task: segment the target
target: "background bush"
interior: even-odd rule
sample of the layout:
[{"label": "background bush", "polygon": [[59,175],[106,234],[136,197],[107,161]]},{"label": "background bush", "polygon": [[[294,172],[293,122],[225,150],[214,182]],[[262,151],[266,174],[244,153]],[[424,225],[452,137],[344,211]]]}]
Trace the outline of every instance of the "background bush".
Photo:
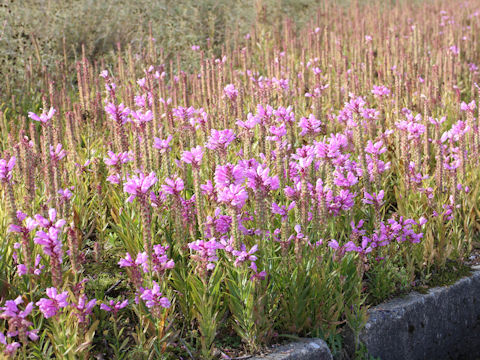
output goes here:
[{"label": "background bush", "polygon": [[[22,93],[22,85],[31,60],[33,73],[44,68],[51,71],[57,62],[66,60],[71,65],[81,57],[82,45],[85,45],[85,54],[90,61],[104,58],[107,62],[111,62],[116,45],[121,43],[123,48],[131,45],[134,50],[138,50],[147,43],[151,25],[152,35],[159,47],[164,49],[166,56],[181,53],[183,64],[192,65],[194,53],[185,50],[190,49],[191,45],[205,45],[210,38],[212,55],[220,55],[222,46],[232,46],[232,41],[242,40],[245,34],[249,32],[257,16],[263,16],[262,24],[279,24],[286,14],[294,19],[298,26],[304,25],[314,14],[319,2],[312,0],[237,0],[202,0],[198,1],[186,0],[63,0],[59,1],[43,0],[2,0],[0,9],[0,75],[9,79],[9,83],[0,96],[4,97],[16,88],[18,95]],[[230,39],[230,43],[225,43],[226,39]]]}]

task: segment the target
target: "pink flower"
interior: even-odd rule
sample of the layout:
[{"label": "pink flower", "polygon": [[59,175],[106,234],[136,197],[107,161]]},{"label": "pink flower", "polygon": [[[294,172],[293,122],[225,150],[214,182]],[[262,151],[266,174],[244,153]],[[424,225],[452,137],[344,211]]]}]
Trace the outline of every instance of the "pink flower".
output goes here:
[{"label": "pink flower", "polygon": [[321,97],[324,91],[328,88],[329,88],[329,84],[324,84],[326,85],[321,85],[314,88],[313,91],[314,92],[309,92],[305,93],[305,97],[317,98]]},{"label": "pink flower", "polygon": [[358,182],[358,177],[357,177],[350,171],[347,172],[347,176],[345,176],[340,172],[337,169],[334,173],[334,184],[340,187],[350,187],[354,185]]},{"label": "pink flower", "polygon": [[68,201],[72,198],[73,194],[71,190],[75,189],[74,188],[73,186],[69,188],[61,189],[58,192],[58,193],[61,197],[63,201]]},{"label": "pink flower", "polygon": [[166,251],[167,251],[169,247],[168,245],[164,246],[158,244],[153,246],[154,253],[153,253],[152,257],[153,269],[154,271],[159,273],[163,272],[168,269],[173,269],[175,265],[175,262],[171,259],[168,258]]},{"label": "pink flower", "polygon": [[135,119],[135,123],[138,125],[143,126],[148,122],[152,121],[153,117],[153,114],[151,110],[149,110],[144,113],[140,111],[131,111],[130,115]]},{"label": "pink flower", "polygon": [[200,187],[202,194],[211,199],[214,199],[216,196],[215,188],[214,188],[212,183],[210,180],[206,180],[208,181],[204,184],[201,184]]},{"label": "pink flower", "polygon": [[[0,311],[4,311],[0,315],[0,319],[6,320],[8,327],[7,337],[13,338],[22,333],[26,335],[30,340],[35,341],[38,339],[38,329],[28,329],[34,324],[26,319],[33,309],[33,302],[28,303],[22,312],[17,306],[23,303],[22,297],[20,296],[13,300],[7,300],[4,307],[0,307]],[[3,333],[0,333],[0,343],[6,345],[6,352],[8,353],[9,349],[15,352],[16,348],[15,343],[7,344],[6,339]]]},{"label": "pink flower", "polygon": [[55,209],[49,209],[49,219],[46,219],[42,216],[38,214],[35,217],[36,222],[39,226],[44,228],[47,231],[39,230],[36,234],[34,240],[36,244],[42,245],[44,253],[49,256],[57,260],[61,265],[63,256],[62,245],[61,239],[58,238],[61,232],[61,228],[65,225],[66,221],[64,219],[60,219],[55,222],[57,213]]},{"label": "pink flower", "polygon": [[441,137],[441,142],[445,142],[448,138],[449,139],[453,141],[458,141],[463,137],[471,130],[470,126],[468,126],[466,122],[460,120],[453,124],[451,129],[443,133]]},{"label": "pink flower", "polygon": [[460,108],[462,111],[466,111],[472,113],[473,113],[476,107],[476,105],[475,100],[472,100],[471,102],[467,104],[464,102],[462,102]]},{"label": "pink flower", "polygon": [[258,272],[257,267],[255,262],[251,262],[250,267],[254,273],[250,278],[251,281],[258,280],[263,280],[265,279],[267,275],[266,271],[264,271]]},{"label": "pink flower", "polygon": [[199,168],[201,164],[204,152],[201,146],[198,146],[193,148],[189,151],[184,151],[181,157],[181,160],[186,163],[191,164],[195,168]]},{"label": "pink flower", "polygon": [[221,243],[217,242],[215,238],[213,238],[208,241],[200,240],[195,241],[188,244],[188,247],[192,250],[196,251],[197,254],[195,255],[194,259],[202,264],[208,270],[214,270],[215,266],[214,262],[218,261],[217,250],[225,248]]},{"label": "pink flower", "polygon": [[449,47],[450,52],[455,56],[459,54],[459,48],[455,45],[453,45]]},{"label": "pink flower", "polygon": [[242,245],[242,249],[241,251],[233,250],[232,255],[234,255],[236,258],[234,262],[234,266],[238,266],[247,261],[256,262],[257,258],[254,254],[258,249],[258,245],[254,245],[247,253],[245,246],[246,245]]},{"label": "pink flower", "polygon": [[117,166],[128,162],[132,160],[132,154],[129,152],[120,152],[117,154],[111,151],[107,151],[108,157],[105,157],[104,160],[105,164],[109,166]]},{"label": "pink flower", "polygon": [[0,179],[3,183],[7,183],[11,181],[12,175],[12,170],[15,165],[16,161],[16,160],[15,156],[12,156],[8,161],[4,159],[0,159]]},{"label": "pink flower", "polygon": [[391,92],[390,91],[386,86],[382,85],[379,86],[375,85],[374,85],[372,90],[371,91],[374,96],[380,98],[389,96]]},{"label": "pink flower", "polygon": [[277,118],[277,120],[283,123],[287,123],[292,124],[295,122],[295,115],[292,110],[292,106],[290,106],[286,108],[280,106],[277,110],[273,111],[273,115]]},{"label": "pink flower", "polygon": [[52,159],[53,162],[56,163],[58,162],[66,156],[66,152],[65,151],[62,147],[62,144],[57,144],[57,146],[56,147],[50,146],[50,155]]},{"label": "pink flower", "polygon": [[124,192],[131,194],[127,200],[128,202],[132,202],[137,196],[141,196],[145,195],[148,191],[158,180],[155,173],[151,172],[150,174],[146,176],[142,173],[139,173],[139,176],[133,176],[127,179],[127,180],[124,184]]},{"label": "pink flower", "polygon": [[100,309],[108,312],[112,312],[115,316],[118,312],[118,311],[128,306],[128,300],[124,300],[123,302],[115,302],[114,300],[110,300],[108,304],[102,303],[100,305]]},{"label": "pink flower", "polygon": [[333,239],[329,241],[328,246],[333,249],[339,249],[339,247],[340,247],[338,242],[334,239]]},{"label": "pink flower", "polygon": [[408,140],[418,140],[421,136],[426,130],[426,126],[420,123],[422,115],[418,114],[414,117],[407,114],[407,121],[401,121],[396,123],[396,127],[401,130],[407,132],[408,136],[407,135]]},{"label": "pink flower", "polygon": [[56,112],[56,110],[52,107],[51,107],[48,112],[49,113],[44,112],[39,116],[36,114],[32,112],[29,112],[27,116],[33,120],[41,122],[43,124],[49,123],[47,122],[52,119],[52,118]]},{"label": "pink flower", "polygon": [[116,185],[120,184],[121,180],[119,175],[118,174],[114,174],[109,176],[105,179],[109,182]]},{"label": "pink flower", "polygon": [[179,120],[185,124],[189,124],[191,119],[194,117],[196,111],[194,107],[191,106],[187,108],[185,107],[180,106],[172,109],[172,113],[175,118]]},{"label": "pink flower", "polygon": [[34,241],[37,244],[42,245],[44,253],[49,256],[58,259],[58,263],[62,263],[63,254],[62,247],[62,241],[58,238],[60,233],[59,229],[54,227],[50,227],[47,233],[41,230],[37,232]]},{"label": "pink flower", "polygon": [[287,135],[287,130],[285,124],[281,124],[281,125],[277,127],[275,126],[271,126],[269,129],[270,133],[274,134],[272,135],[274,136],[269,136],[268,135],[267,140],[272,141],[281,141],[281,138]]},{"label": "pink flower", "polygon": [[381,141],[381,140],[373,144],[371,140],[368,140],[367,145],[365,148],[365,152],[374,155],[379,155],[387,151],[386,147],[383,146],[383,141]]},{"label": "pink flower", "polygon": [[136,265],[141,266],[144,273],[148,273],[149,272],[148,261],[148,256],[146,252],[141,252],[143,253],[138,253],[136,258],[135,263]]},{"label": "pink flower", "polygon": [[214,181],[215,179],[215,185],[217,189],[220,189],[228,186],[232,184],[239,185],[243,183],[245,178],[244,168],[239,165],[227,164],[225,165],[218,165],[215,170]]},{"label": "pink flower", "polygon": [[300,134],[302,136],[311,135],[313,136],[321,132],[322,127],[322,123],[320,120],[316,119],[314,115],[312,113],[308,118],[304,117],[301,118],[298,124],[298,125],[302,130]]},{"label": "pink flower", "polygon": [[439,119],[435,118],[429,117],[429,122],[434,125],[436,126],[434,127],[439,127],[440,125],[446,121],[446,117],[443,117]]},{"label": "pink flower", "polygon": [[122,103],[121,104],[117,106],[116,104],[109,102],[105,107],[105,111],[109,114],[110,118],[111,119],[116,122],[121,124],[125,124],[128,120],[128,116],[130,113],[130,109],[127,107]]},{"label": "pink flower", "polygon": [[67,307],[68,305],[67,301],[68,293],[67,291],[61,292],[63,293],[58,294],[57,289],[53,287],[46,289],[46,293],[49,298],[43,298],[39,300],[36,304],[46,319],[54,316],[58,313],[59,309]]},{"label": "pink flower", "polygon": [[152,289],[145,289],[140,296],[141,299],[145,301],[145,305],[149,308],[155,307],[159,306],[165,308],[170,308],[171,304],[168,298],[162,296],[162,293],[160,292],[160,288],[157,282],[153,281],[153,285]]},{"label": "pink flower", "polygon": [[[340,194],[332,198],[327,205],[329,212],[335,216],[339,215],[341,211],[347,211],[351,209],[354,205],[355,201],[354,201],[356,194],[351,192],[347,189],[343,189],[338,193]],[[328,195],[331,196],[331,193]]]},{"label": "pink flower", "polygon": [[238,92],[233,84],[228,84],[224,89],[225,96],[227,96],[231,101],[235,101],[238,95]]},{"label": "pink flower", "polygon": [[162,191],[167,194],[178,196],[180,193],[184,188],[184,183],[182,179],[178,177],[177,176],[174,180],[169,178],[165,178],[165,183],[162,187]]},{"label": "pink flower", "polygon": [[248,114],[247,115],[247,120],[245,121],[237,120],[236,125],[237,123],[237,126],[244,130],[249,131],[255,128],[256,125],[260,123],[260,120],[255,116],[254,116],[250,113]]},{"label": "pink flower", "polygon": [[129,253],[126,253],[126,254],[125,258],[122,258],[118,263],[119,266],[122,267],[136,267],[136,265],[135,261],[134,261]]},{"label": "pink flower", "polygon": [[280,207],[277,203],[273,202],[272,201],[272,206],[271,210],[273,214],[277,214],[281,216],[282,217],[282,221],[285,222],[288,218],[288,214],[296,205],[295,201],[292,201],[288,207],[287,207],[284,205]]},{"label": "pink flower", "polygon": [[384,191],[385,190],[381,190],[378,194],[374,193],[370,194],[369,193],[365,191],[364,193],[364,197],[363,201],[365,204],[369,204],[377,206],[379,206],[383,205]]},{"label": "pink flower", "polygon": [[218,196],[218,200],[220,203],[224,203],[230,206],[238,209],[242,208],[246,201],[248,197],[248,193],[247,193],[242,185],[236,185],[232,184],[220,190]]},{"label": "pink flower", "polygon": [[18,274],[19,276],[23,276],[27,274],[27,267],[23,264],[18,264],[17,267]]},{"label": "pink flower", "polygon": [[88,321],[88,317],[91,313],[97,302],[96,298],[89,301],[88,301],[87,297],[84,294],[79,297],[78,302],[77,304],[72,304],[72,307],[75,308],[75,315],[80,323],[87,323]]},{"label": "pink flower", "polygon": [[273,190],[277,190],[279,187],[279,181],[278,176],[270,177],[269,174],[269,168],[261,165],[258,165],[256,169],[250,169],[246,172],[246,176],[248,180],[247,182],[247,186],[252,189],[255,190],[259,189],[263,192],[268,192]]},{"label": "pink flower", "polygon": [[218,130],[212,129],[212,133],[207,142],[205,146],[210,149],[213,150],[225,151],[230,143],[236,138],[235,134],[232,129]]},{"label": "pink flower", "polygon": [[26,214],[20,211],[17,211],[17,219],[18,219],[20,223],[24,221],[25,221],[25,225],[19,225],[11,224],[8,229],[8,232],[12,232],[21,233],[25,235],[27,235],[38,226],[37,222],[33,219],[29,217],[27,219]]},{"label": "pink flower", "polygon": [[157,149],[159,149],[161,154],[163,154],[168,152],[171,150],[170,143],[172,139],[172,136],[170,135],[165,139],[164,140],[156,137],[154,137],[154,144],[153,146]]},{"label": "pink flower", "polygon": [[1,331],[0,333],[0,344],[1,344],[5,345],[5,349],[4,352],[6,356],[11,356],[12,358],[14,357],[17,350],[21,346],[20,343],[16,342],[8,343],[6,338],[4,334]]},{"label": "pink flower", "polygon": [[291,158],[298,161],[298,167],[302,172],[303,173],[309,168],[311,164],[314,159],[315,154],[315,150],[312,146],[308,145],[306,145],[300,148],[299,149],[298,147],[296,153]]},{"label": "pink flower", "polygon": [[144,78],[140,78],[142,79],[138,79],[137,82],[138,85],[143,88],[144,86],[145,88],[146,83],[146,79]]},{"label": "pink flower", "polygon": [[27,305],[23,311],[19,311],[18,305],[22,304],[23,300],[21,296],[19,296],[14,300],[7,300],[4,307],[0,307],[0,310],[4,312],[0,313],[0,318],[9,320],[8,319],[17,317],[21,319],[25,319],[31,312],[33,308],[33,303],[31,302]]},{"label": "pink flower", "polygon": [[42,215],[38,214],[34,216],[35,220],[40,227],[47,228],[53,227],[57,229],[61,229],[65,224],[67,222],[63,219],[56,220],[57,213],[55,209],[51,208],[48,212],[48,219],[45,219]]}]

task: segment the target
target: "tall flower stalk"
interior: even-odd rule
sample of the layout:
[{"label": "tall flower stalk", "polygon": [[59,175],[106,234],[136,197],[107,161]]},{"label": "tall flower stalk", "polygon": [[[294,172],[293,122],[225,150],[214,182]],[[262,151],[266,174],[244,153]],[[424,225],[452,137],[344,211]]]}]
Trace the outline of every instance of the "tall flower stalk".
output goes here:
[{"label": "tall flower stalk", "polygon": [[140,206],[142,223],[142,229],[144,248],[151,260],[153,249],[152,245],[151,224],[151,209],[149,201],[149,190],[158,180],[154,172],[152,172],[146,176],[141,172],[138,176],[132,176],[127,179],[123,186],[124,192],[131,194],[126,201],[131,202],[137,197]]}]

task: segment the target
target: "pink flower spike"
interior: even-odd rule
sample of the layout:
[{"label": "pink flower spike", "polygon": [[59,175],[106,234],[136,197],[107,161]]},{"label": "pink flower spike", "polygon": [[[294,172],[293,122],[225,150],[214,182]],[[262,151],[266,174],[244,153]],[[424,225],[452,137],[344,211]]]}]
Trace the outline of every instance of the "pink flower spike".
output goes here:
[{"label": "pink flower spike", "polygon": [[312,113],[308,118],[304,117],[301,118],[298,124],[298,125],[302,130],[300,134],[302,136],[311,135],[309,136],[314,136],[322,131],[322,123],[320,120],[316,119],[314,115]]},{"label": "pink flower spike", "polygon": [[100,304],[100,309],[108,312],[112,312],[115,316],[118,312],[118,311],[128,306],[128,300],[124,300],[123,302],[116,302],[112,300],[110,300],[107,304],[103,303]]},{"label": "pink flower spike", "polygon": [[333,249],[339,249],[339,247],[340,247],[338,242],[334,239],[332,239],[328,244],[329,247]]},{"label": "pink flower spike", "polygon": [[369,193],[365,191],[364,193],[364,197],[363,201],[365,204],[369,204],[373,205],[378,206],[378,207],[383,205],[384,191],[385,190],[381,190],[378,194],[374,193],[370,194]]},{"label": "pink flower spike", "polygon": [[374,85],[372,90],[371,91],[374,96],[378,98],[388,97],[389,96],[391,92],[390,91],[386,86],[380,85],[381,86]]},{"label": "pink flower spike", "polygon": [[38,121],[42,123],[43,124],[47,124],[52,118],[56,112],[56,110],[52,107],[51,107],[48,112],[49,113],[44,112],[39,116],[36,114],[32,112],[30,112],[28,113],[28,117],[35,121]]},{"label": "pink flower spike", "polygon": [[235,101],[238,95],[238,92],[233,84],[228,84],[224,89],[225,96],[229,98],[231,101]]},{"label": "pink flower spike", "polygon": [[117,154],[111,151],[107,151],[108,157],[105,157],[104,160],[105,164],[109,166],[118,166],[122,164],[126,163],[132,160],[133,156],[130,152],[120,152]]},{"label": "pink flower spike", "polygon": [[119,266],[122,267],[134,267],[136,266],[135,261],[134,261],[129,253],[126,253],[126,254],[125,258],[122,258],[118,263]]},{"label": "pink flower spike", "polygon": [[149,110],[144,113],[140,111],[131,111],[130,115],[134,118],[136,124],[140,126],[144,126],[147,122],[149,122],[153,120],[153,112],[150,110]]},{"label": "pink flower spike", "polygon": [[170,143],[173,137],[171,136],[173,135],[170,135],[165,139],[164,140],[156,137],[154,137],[154,145],[153,145],[156,149],[160,150],[160,153],[163,154],[169,152],[171,149]]},{"label": "pink flower spike", "polygon": [[468,104],[464,102],[461,103],[460,108],[463,112],[464,111],[468,112],[473,113],[476,108],[476,105],[475,100],[473,100]]},{"label": "pink flower spike", "polygon": [[236,138],[235,134],[232,129],[218,130],[212,129],[211,135],[205,145],[208,149],[215,150],[220,150],[218,151],[226,150],[230,143]]},{"label": "pink flower spike", "polygon": [[245,191],[244,186],[231,184],[230,186],[226,187],[219,192],[218,196],[218,200],[220,203],[224,203],[232,207],[236,208],[241,209],[245,203],[248,197],[248,193]]},{"label": "pink flower spike", "polygon": [[199,168],[201,164],[204,152],[203,153],[203,148],[200,146],[198,146],[193,148],[189,151],[184,151],[182,155],[181,160],[186,163],[190,164],[195,168]]},{"label": "pink flower spike", "polygon": [[50,147],[50,155],[54,163],[57,163],[66,156],[66,151],[62,148],[62,144],[57,144],[55,147],[51,146]]},{"label": "pink flower spike", "polygon": [[180,193],[184,188],[184,183],[182,179],[178,177],[174,180],[169,178],[165,179],[165,183],[162,187],[162,192],[166,193],[171,195],[178,196]]},{"label": "pink flower spike", "polygon": [[144,301],[147,308],[159,307],[168,308],[172,305],[168,299],[168,298],[162,296],[162,293],[160,292],[160,288],[157,282],[153,281],[153,285],[152,289],[145,289],[139,297]]},{"label": "pink flower spike", "polygon": [[12,156],[8,161],[4,159],[0,159],[0,181],[4,183],[7,183],[11,181],[12,175],[12,170],[15,165],[16,161],[16,157]]},{"label": "pink flower spike", "polygon": [[158,180],[155,173],[151,172],[150,174],[146,176],[142,173],[139,173],[139,176],[134,176],[127,178],[127,180],[124,184],[124,192],[131,194],[131,195],[128,199],[129,203],[136,197],[145,195],[148,191]]},{"label": "pink flower spike", "polygon": [[68,306],[68,304],[66,300],[69,292],[65,291],[59,294],[56,288],[52,287],[46,289],[46,293],[49,299],[43,298],[39,300],[36,304],[46,319],[54,316],[58,313],[59,309],[64,308]]}]

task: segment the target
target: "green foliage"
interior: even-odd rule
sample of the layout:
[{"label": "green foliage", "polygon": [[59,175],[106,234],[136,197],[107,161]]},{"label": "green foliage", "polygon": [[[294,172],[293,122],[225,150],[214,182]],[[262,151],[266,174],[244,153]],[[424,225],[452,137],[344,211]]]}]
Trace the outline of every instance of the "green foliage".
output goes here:
[{"label": "green foliage", "polygon": [[227,272],[226,286],[228,291],[229,308],[231,315],[234,329],[246,345],[249,352],[256,352],[263,346],[269,344],[273,336],[273,328],[278,316],[278,303],[279,299],[274,289],[273,289],[269,278],[265,281],[252,281],[249,272],[244,269],[230,265]]},{"label": "green foliage", "polygon": [[212,273],[207,279],[194,275],[190,275],[186,280],[188,284],[193,306],[193,316],[198,325],[201,356],[204,359],[212,359],[213,351],[212,347],[219,327],[219,322],[222,317],[224,312],[224,308],[222,292],[222,285],[224,276],[223,271],[220,266],[216,266]]},{"label": "green foliage", "polygon": [[84,327],[79,324],[73,314],[62,314],[58,320],[49,322],[49,331],[48,335],[53,346],[54,353],[57,358],[72,360],[79,359],[86,360],[90,358],[90,352],[94,335],[100,321],[96,320],[91,324]]}]

